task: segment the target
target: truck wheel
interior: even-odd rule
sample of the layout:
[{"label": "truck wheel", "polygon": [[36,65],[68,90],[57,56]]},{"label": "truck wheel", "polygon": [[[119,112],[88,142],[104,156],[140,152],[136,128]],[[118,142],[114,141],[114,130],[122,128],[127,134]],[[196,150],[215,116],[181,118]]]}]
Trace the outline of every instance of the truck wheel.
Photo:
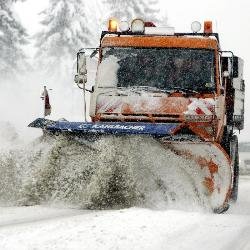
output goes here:
[{"label": "truck wheel", "polygon": [[231,140],[230,143],[230,155],[232,160],[233,166],[233,184],[231,196],[231,201],[235,202],[237,201],[238,193],[239,172],[239,162],[238,145],[238,139],[236,135],[233,135]]}]

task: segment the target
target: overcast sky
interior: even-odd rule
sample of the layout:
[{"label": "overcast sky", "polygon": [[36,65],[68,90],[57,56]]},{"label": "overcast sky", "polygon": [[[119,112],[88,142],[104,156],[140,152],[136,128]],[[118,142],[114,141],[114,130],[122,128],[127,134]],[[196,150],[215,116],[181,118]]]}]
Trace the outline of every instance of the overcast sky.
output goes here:
[{"label": "overcast sky", "polygon": [[[240,136],[240,140],[250,140],[250,90],[249,86],[250,82],[250,0],[209,0],[205,1],[201,0],[160,0],[162,6],[161,11],[162,14],[166,14],[168,25],[175,27],[176,32],[189,32],[191,22],[195,20],[202,22],[205,20],[213,20],[214,31],[219,33],[222,50],[231,50],[238,56],[242,57],[245,63],[244,70],[244,75],[246,86],[246,99],[245,106],[246,110],[245,115],[246,120],[245,125],[245,129]],[[32,34],[39,29],[38,22],[39,20],[37,14],[47,6],[48,0],[27,0],[26,2],[17,4],[17,10],[23,24],[28,30]],[[91,1],[86,1],[87,4],[91,7]]]},{"label": "overcast sky", "polygon": [[219,33],[222,50],[230,50],[234,52],[234,54],[244,59],[244,75],[246,87],[245,100],[245,128],[239,137],[241,141],[250,141],[250,86],[249,88],[250,80],[250,0],[209,0],[205,1],[201,0],[190,0],[186,1],[182,0],[167,1],[161,0],[163,6],[167,13],[168,19],[168,23],[176,28],[176,30],[182,32],[190,30],[190,24],[193,20],[197,20],[201,22],[204,20],[212,20],[214,24],[214,31]]}]

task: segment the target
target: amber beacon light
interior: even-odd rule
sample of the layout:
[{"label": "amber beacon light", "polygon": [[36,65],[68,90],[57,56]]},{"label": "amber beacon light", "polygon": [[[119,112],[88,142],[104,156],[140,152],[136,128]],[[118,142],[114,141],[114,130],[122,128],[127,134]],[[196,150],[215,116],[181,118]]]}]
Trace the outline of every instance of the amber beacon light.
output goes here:
[{"label": "amber beacon light", "polygon": [[108,31],[111,32],[117,32],[118,26],[118,22],[114,19],[110,19],[108,22]]},{"label": "amber beacon light", "polygon": [[212,29],[212,21],[205,21],[204,24],[204,33],[209,34],[213,32]]}]

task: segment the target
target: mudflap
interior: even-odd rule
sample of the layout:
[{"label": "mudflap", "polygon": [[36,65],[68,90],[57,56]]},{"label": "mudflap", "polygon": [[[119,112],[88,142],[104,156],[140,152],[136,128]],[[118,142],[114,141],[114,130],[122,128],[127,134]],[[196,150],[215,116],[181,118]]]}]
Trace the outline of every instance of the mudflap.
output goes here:
[{"label": "mudflap", "polygon": [[233,186],[232,190],[231,197],[230,196],[232,202],[236,202],[238,197],[238,192],[239,174],[239,160],[238,143],[238,139],[236,135],[233,135],[231,140],[230,143],[230,152],[232,161],[233,171]]},{"label": "mudflap", "polygon": [[201,185],[203,189],[203,193],[205,194],[212,209],[216,213],[222,213],[226,211],[229,207],[229,203],[232,190],[232,185],[233,171],[230,159],[228,155],[220,145],[214,142],[192,142],[186,141],[178,142],[166,140],[162,139],[163,145],[171,150],[178,155],[186,159],[190,160],[194,162],[193,177],[199,180]]}]

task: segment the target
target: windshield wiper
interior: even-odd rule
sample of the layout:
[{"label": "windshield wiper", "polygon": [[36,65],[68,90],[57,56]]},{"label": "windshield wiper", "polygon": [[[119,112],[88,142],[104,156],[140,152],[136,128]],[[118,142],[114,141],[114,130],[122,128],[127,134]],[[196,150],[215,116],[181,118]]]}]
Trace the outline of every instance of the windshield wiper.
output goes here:
[{"label": "windshield wiper", "polygon": [[152,92],[157,93],[166,93],[170,94],[171,92],[170,90],[157,88],[158,87],[146,86],[135,86],[134,88],[137,90],[143,90]]},{"label": "windshield wiper", "polygon": [[174,87],[171,89],[177,90],[178,92],[178,90],[182,92],[188,93],[192,93],[199,94],[199,92],[192,89],[180,87]]},{"label": "windshield wiper", "polygon": [[137,94],[141,95],[141,93],[135,89],[130,87],[112,87],[112,89],[107,91],[103,93],[100,94],[106,94],[110,93],[115,92],[116,95],[121,96],[128,96],[129,94],[129,92],[137,93]]},{"label": "windshield wiper", "polygon": [[117,95],[124,96],[128,96],[130,91],[131,92],[141,95],[142,91],[148,92],[159,93],[166,93],[170,94],[171,92],[170,90],[162,89],[156,88],[158,87],[146,86],[130,86],[126,87],[116,87],[111,90],[109,90],[101,94],[106,94],[114,92],[116,92]]}]

